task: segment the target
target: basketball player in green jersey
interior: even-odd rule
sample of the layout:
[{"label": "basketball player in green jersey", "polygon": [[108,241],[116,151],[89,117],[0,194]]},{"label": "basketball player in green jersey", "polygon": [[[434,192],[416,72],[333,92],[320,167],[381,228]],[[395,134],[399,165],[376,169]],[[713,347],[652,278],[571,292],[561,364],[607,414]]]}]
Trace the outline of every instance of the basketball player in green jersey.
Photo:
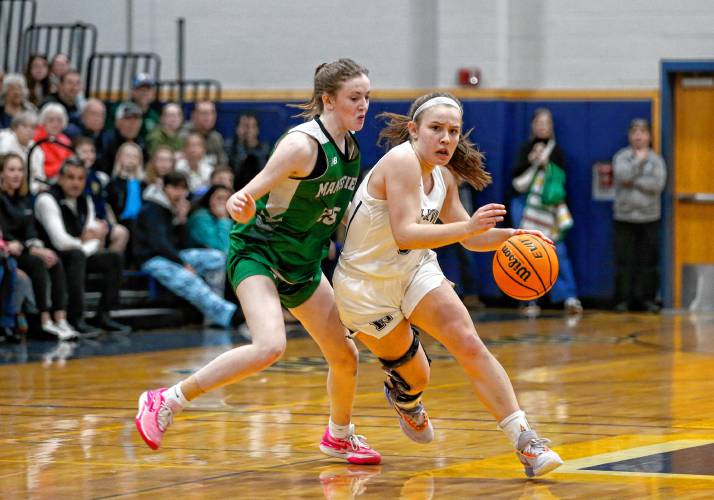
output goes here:
[{"label": "basketball player in green jersey", "polygon": [[327,386],[330,399],[330,419],[320,444],[322,452],[355,464],[378,464],[382,457],[354,432],[351,416],[356,386],[358,351],[340,321],[332,288],[321,272],[320,263],[327,253],[330,238],[345,214],[356,189],[360,166],[359,148],[352,132],[362,129],[369,104],[370,83],[367,70],[350,59],[342,59],[316,68],[312,100],[300,107],[307,122],[292,129],[280,140],[265,168],[241,190],[231,196],[227,204],[228,211],[235,221],[228,258],[228,275],[241,304],[253,342],[225,352],[183,381],[170,388],[145,391],[140,397],[136,425],[143,439],[153,450],[158,448],[164,433],[175,415],[192,400],[204,393],[238,381],[275,363],[283,355],[286,345],[286,334],[281,305],[288,308],[318,344],[329,366]]}]

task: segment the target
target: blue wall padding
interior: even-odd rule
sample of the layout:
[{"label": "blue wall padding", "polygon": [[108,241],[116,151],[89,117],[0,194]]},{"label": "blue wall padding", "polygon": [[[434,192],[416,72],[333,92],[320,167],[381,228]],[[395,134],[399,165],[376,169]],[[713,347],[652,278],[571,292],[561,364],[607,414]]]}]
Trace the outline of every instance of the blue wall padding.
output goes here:
[{"label": "blue wall padding", "polygon": [[[651,119],[652,100],[578,100],[520,101],[494,100],[464,100],[464,130],[473,128],[472,139],[486,155],[487,167],[493,177],[493,184],[475,197],[476,207],[489,202],[509,202],[512,163],[520,145],[528,138],[532,113],[537,107],[547,107],[553,112],[557,141],[566,151],[568,203],[576,224],[568,235],[567,242],[581,298],[608,299],[614,292],[611,202],[593,200],[591,195],[592,165],[598,161],[609,161],[617,150],[627,144],[627,130],[630,120],[636,117]],[[285,102],[225,101],[219,105],[219,121],[217,127],[226,137],[232,136],[235,119],[244,111],[253,111],[261,122],[261,138],[273,142],[288,128],[303,121],[292,117],[300,110],[287,107]],[[383,110],[406,114],[410,101],[375,101],[371,104],[365,128],[357,135],[362,151],[364,168],[370,168],[384,152],[375,142],[382,124],[374,117]],[[492,253],[475,255],[478,294],[487,297],[502,296],[491,276]],[[448,277],[454,281],[460,281],[452,252],[441,252],[442,264]]]}]

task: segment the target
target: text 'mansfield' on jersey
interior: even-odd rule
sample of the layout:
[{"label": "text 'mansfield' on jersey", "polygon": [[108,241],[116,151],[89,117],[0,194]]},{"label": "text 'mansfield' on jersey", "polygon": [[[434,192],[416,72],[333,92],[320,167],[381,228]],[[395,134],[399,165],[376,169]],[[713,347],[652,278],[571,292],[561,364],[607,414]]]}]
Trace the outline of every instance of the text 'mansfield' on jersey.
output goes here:
[{"label": "text 'mansfield' on jersey", "polygon": [[358,177],[348,176],[342,176],[338,181],[324,182],[320,184],[315,198],[319,198],[319,197],[333,194],[342,189],[347,189],[354,192],[357,183]]}]

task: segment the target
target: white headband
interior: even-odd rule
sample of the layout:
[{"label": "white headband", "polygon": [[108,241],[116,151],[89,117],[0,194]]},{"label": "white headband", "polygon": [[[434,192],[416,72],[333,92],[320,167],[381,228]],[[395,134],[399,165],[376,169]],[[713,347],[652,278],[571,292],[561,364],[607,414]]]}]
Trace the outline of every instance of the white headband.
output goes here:
[{"label": "white headband", "polygon": [[449,97],[445,96],[438,96],[430,99],[420,105],[415,111],[412,117],[412,121],[422,112],[427,109],[437,105],[446,105],[454,107],[461,110],[461,106],[453,99]]}]

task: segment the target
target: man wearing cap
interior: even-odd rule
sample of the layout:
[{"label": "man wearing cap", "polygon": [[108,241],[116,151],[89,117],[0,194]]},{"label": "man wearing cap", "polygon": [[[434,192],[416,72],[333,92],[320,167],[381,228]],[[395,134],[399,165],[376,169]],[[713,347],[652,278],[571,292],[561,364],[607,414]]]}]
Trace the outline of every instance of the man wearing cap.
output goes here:
[{"label": "man wearing cap", "polygon": [[142,111],[142,125],[139,134],[144,140],[152,130],[159,124],[160,118],[159,113],[152,106],[156,98],[156,82],[148,73],[140,73],[133,79],[131,96],[130,100],[139,106]]},{"label": "man wearing cap", "polygon": [[631,121],[628,134],[629,146],[617,152],[613,160],[615,195],[613,208],[616,266],[615,288],[616,310],[623,312],[631,309],[658,312],[660,307],[655,301],[659,285],[659,234],[661,215],[661,194],[666,184],[666,167],[663,159],[651,149],[651,135],[648,121],[640,117]]},{"label": "man wearing cap", "polygon": [[147,158],[144,139],[139,135],[142,123],[142,110],[138,105],[131,101],[125,101],[117,106],[114,122],[115,127],[106,135],[102,158],[98,165],[98,169],[106,173],[111,176],[117,151],[122,144],[126,142],[135,142],[141,147],[144,155],[144,162]]}]

